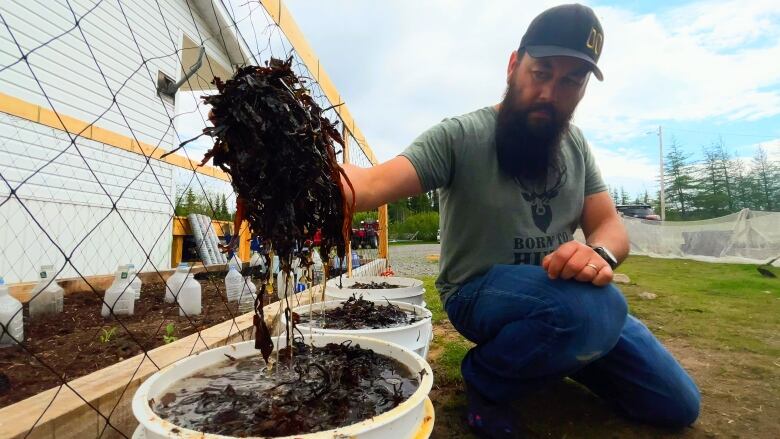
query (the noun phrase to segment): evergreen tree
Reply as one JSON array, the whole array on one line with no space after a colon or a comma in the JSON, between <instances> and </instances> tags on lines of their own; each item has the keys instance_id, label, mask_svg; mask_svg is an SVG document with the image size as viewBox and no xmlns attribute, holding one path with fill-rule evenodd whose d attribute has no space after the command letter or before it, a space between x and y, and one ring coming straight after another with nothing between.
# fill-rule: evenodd
<instances>
[{"instance_id":1,"label":"evergreen tree","mask_svg":"<svg viewBox=\"0 0 780 439\"><path fill-rule=\"evenodd\" d=\"M410 210L415 213L427 212L431 210L431 201L427 192L423 193L411 198L410 203Z\"/></svg>"},{"instance_id":2,"label":"evergreen tree","mask_svg":"<svg viewBox=\"0 0 780 439\"><path fill-rule=\"evenodd\" d=\"M753 182L748 173L744 161L738 158L730 160L731 173L733 177L733 190L734 202L733 206L735 210L740 210L744 208L754 208L755 202Z\"/></svg>"},{"instance_id":3,"label":"evergreen tree","mask_svg":"<svg viewBox=\"0 0 780 439\"><path fill-rule=\"evenodd\" d=\"M723 188L725 189L726 201L727 199L728 212L735 212L734 187L734 178L729 169L730 161L730 157L721 138L719 140L713 144L711 149L717 161Z\"/></svg>"},{"instance_id":4,"label":"evergreen tree","mask_svg":"<svg viewBox=\"0 0 780 439\"><path fill-rule=\"evenodd\" d=\"M184 198L184 216L188 215L192 213L197 213L199 206L198 200L197 200L196 196L193 191L192 188L188 188Z\"/></svg>"},{"instance_id":5,"label":"evergreen tree","mask_svg":"<svg viewBox=\"0 0 780 439\"><path fill-rule=\"evenodd\" d=\"M630 200L629 197L630 197L628 193L622 185L620 188L620 198L621 204L629 204Z\"/></svg>"},{"instance_id":6,"label":"evergreen tree","mask_svg":"<svg viewBox=\"0 0 780 439\"><path fill-rule=\"evenodd\" d=\"M230 215L228 211L226 202L226 198L224 193L221 194L220 207L220 219L224 220L228 220L230 219Z\"/></svg>"},{"instance_id":7,"label":"evergreen tree","mask_svg":"<svg viewBox=\"0 0 780 439\"><path fill-rule=\"evenodd\" d=\"M696 185L698 192L695 198L696 207L701 210L705 218L710 218L722 216L728 212L728 198L725 189L725 181L721 169L721 157L717 150L710 148L704 148L704 161L699 171L699 175L696 181Z\"/></svg>"},{"instance_id":8,"label":"evergreen tree","mask_svg":"<svg viewBox=\"0 0 780 439\"><path fill-rule=\"evenodd\" d=\"M666 155L664 164L665 200L667 209L678 211L682 220L688 217L692 208L694 193L694 187L695 181L692 170L692 166L689 162L690 155L683 152L681 147L673 136L669 150Z\"/></svg>"},{"instance_id":9,"label":"evergreen tree","mask_svg":"<svg viewBox=\"0 0 780 439\"><path fill-rule=\"evenodd\" d=\"M769 160L766 150L761 146L759 146L753 159L753 165L752 176L756 190L755 194L757 203L756 208L763 210L772 211L777 208L778 194L780 190L780 184L777 165Z\"/></svg>"}]
</instances>

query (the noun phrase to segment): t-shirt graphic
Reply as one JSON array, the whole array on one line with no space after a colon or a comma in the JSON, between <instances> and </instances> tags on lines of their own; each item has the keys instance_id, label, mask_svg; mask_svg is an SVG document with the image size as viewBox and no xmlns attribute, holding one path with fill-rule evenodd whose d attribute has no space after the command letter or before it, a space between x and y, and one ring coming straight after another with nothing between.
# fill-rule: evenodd
<instances>
[{"instance_id":1,"label":"t-shirt graphic","mask_svg":"<svg viewBox=\"0 0 780 439\"><path fill-rule=\"evenodd\" d=\"M560 173L555 184L550 188L545 187L542 191L538 192L534 190L529 191L525 190L521 192L523 197L531 206L531 210L533 221L537 228L542 232L546 232L549 226L552 221L553 215L552 207L549 201L558 196L560 190L566 183L566 171L565 167Z\"/></svg>"}]
</instances>

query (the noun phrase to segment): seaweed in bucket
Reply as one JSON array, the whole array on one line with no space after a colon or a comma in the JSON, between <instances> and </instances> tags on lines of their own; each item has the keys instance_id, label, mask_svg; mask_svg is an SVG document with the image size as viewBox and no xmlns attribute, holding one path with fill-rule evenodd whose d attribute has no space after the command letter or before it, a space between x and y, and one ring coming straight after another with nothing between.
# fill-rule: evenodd
<instances>
[{"instance_id":1,"label":"seaweed in bucket","mask_svg":"<svg viewBox=\"0 0 780 439\"><path fill-rule=\"evenodd\" d=\"M175 384L157 402L151 401L153 410L175 425L201 432L240 437L259 437L298 435L341 427L365 420L392 409L411 396L419 386L423 375L411 372L402 364L390 358L347 342L314 348L297 340L289 349L296 350L293 362L280 364L277 373L258 378L258 374L263 374L265 363L256 356L226 360Z\"/></svg>"},{"instance_id":2,"label":"seaweed in bucket","mask_svg":"<svg viewBox=\"0 0 780 439\"><path fill-rule=\"evenodd\" d=\"M414 312L407 312L388 301L386 305L353 296L336 308L320 311L312 316L293 314L293 318L297 324L306 324L312 327L331 329L347 330L388 328L408 325L417 322L420 317Z\"/></svg>"}]
</instances>

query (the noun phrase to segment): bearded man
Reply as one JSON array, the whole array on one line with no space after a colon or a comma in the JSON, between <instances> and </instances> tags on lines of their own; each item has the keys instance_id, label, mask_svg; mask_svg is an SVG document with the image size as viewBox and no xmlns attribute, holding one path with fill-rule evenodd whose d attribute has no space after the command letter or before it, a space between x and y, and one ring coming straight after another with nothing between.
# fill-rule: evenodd
<instances>
[{"instance_id":1,"label":"bearded man","mask_svg":"<svg viewBox=\"0 0 780 439\"><path fill-rule=\"evenodd\" d=\"M512 412L511 402L568 376L614 405L619 412L634 420L677 429L693 423L699 414L700 394L692 379L644 325L628 313L623 295L612 283L613 271L629 254L629 240L582 132L569 122L592 76L604 79L597 65L605 39L601 25L591 8L576 4L551 8L534 19L508 62L506 92L502 103L445 120L422 134L399 156L370 169L343 166L354 187L358 210L367 210L398 199L433 190L439 190L441 241L440 274L436 283L451 323L463 336L475 343L460 365L468 397L466 421L480 437L518 437L520 414ZM572 239L577 227L583 230L587 245Z\"/></svg>"}]
</instances>

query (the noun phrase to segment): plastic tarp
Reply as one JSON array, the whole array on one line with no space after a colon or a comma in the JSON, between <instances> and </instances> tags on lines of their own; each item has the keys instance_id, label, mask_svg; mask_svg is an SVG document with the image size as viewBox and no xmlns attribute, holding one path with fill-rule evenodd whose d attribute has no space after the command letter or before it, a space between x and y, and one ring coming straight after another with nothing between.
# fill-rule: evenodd
<instances>
[{"instance_id":1,"label":"plastic tarp","mask_svg":"<svg viewBox=\"0 0 780 439\"><path fill-rule=\"evenodd\" d=\"M626 217L623 220L629 236L631 247L631 254L665 258L679 258L715 262L763 264L780 255L780 212L767 212L744 209L742 211L722 217L707 220L682 222L644 220ZM582 232L578 230L576 237L582 240ZM780 259L772 264L780 267Z\"/></svg>"}]
</instances>

